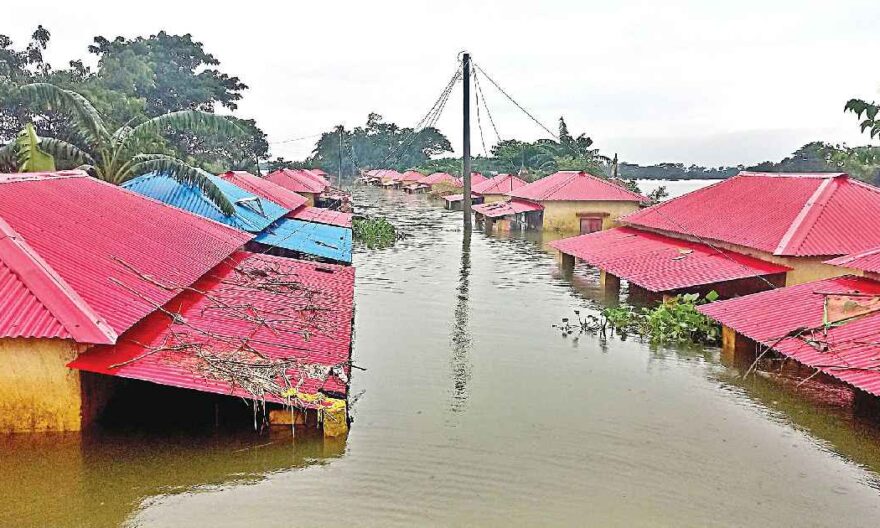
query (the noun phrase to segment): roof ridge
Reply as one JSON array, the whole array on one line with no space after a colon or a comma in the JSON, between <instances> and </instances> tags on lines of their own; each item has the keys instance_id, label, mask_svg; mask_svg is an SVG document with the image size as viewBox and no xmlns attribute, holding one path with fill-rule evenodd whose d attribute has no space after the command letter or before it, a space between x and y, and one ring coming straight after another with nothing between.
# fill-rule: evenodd
<instances>
[{"instance_id":1,"label":"roof ridge","mask_svg":"<svg viewBox=\"0 0 880 528\"><path fill-rule=\"evenodd\" d=\"M4 219L0 218L0 258L19 280L67 331L74 340L81 343L98 344L115 344L119 336L105 319L100 316Z\"/></svg>"},{"instance_id":2,"label":"roof ridge","mask_svg":"<svg viewBox=\"0 0 880 528\"><path fill-rule=\"evenodd\" d=\"M778 256L796 253L796 249L802 244L820 216L824 207L839 187L846 175L839 175L832 178L823 179L812 195L808 198L803 207L780 240L773 254Z\"/></svg>"}]
</instances>

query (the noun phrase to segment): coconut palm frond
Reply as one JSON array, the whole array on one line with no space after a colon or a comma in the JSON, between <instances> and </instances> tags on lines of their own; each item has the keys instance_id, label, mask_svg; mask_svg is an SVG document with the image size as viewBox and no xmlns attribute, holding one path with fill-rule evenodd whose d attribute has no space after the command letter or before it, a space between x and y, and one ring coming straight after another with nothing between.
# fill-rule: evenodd
<instances>
[{"instance_id":1,"label":"coconut palm frond","mask_svg":"<svg viewBox=\"0 0 880 528\"><path fill-rule=\"evenodd\" d=\"M73 118L72 124L85 141L93 147L103 146L109 139L110 135L100 115L91 103L82 95L71 90L67 90L48 83L33 83L21 87L20 91L35 103L45 106L49 109L66 113Z\"/></svg>"},{"instance_id":2,"label":"coconut palm frond","mask_svg":"<svg viewBox=\"0 0 880 528\"><path fill-rule=\"evenodd\" d=\"M151 172L161 172L180 182L194 185L204 192L205 196L213 203L226 215L232 215L235 211L233 205L210 179L210 174L203 170L192 166L179 159L164 154L142 154L132 157L132 164L129 169L130 174L125 180Z\"/></svg>"}]
</instances>

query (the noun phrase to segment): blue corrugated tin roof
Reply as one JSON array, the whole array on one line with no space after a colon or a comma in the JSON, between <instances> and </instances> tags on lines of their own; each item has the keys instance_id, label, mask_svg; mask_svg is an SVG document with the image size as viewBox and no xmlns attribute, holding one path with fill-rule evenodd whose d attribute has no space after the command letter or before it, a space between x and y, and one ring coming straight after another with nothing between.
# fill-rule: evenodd
<instances>
[{"instance_id":1,"label":"blue corrugated tin roof","mask_svg":"<svg viewBox=\"0 0 880 528\"><path fill-rule=\"evenodd\" d=\"M235 207L235 214L231 216L224 215L204 194L199 188L193 185L178 182L169 176L161 173L150 173L126 182L122 187L167 204L245 231L258 233L289 212L289 210L271 201L252 194L216 176L208 176Z\"/></svg>"},{"instance_id":2,"label":"blue corrugated tin roof","mask_svg":"<svg viewBox=\"0 0 880 528\"><path fill-rule=\"evenodd\" d=\"M256 242L346 263L351 263L352 257L352 229L285 218L280 220L254 238Z\"/></svg>"}]
</instances>

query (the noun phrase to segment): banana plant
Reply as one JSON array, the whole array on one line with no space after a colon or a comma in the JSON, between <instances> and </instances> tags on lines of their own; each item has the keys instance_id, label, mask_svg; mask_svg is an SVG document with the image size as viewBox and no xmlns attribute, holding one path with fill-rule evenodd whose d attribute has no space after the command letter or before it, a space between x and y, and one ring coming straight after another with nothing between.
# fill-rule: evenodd
<instances>
[{"instance_id":1,"label":"banana plant","mask_svg":"<svg viewBox=\"0 0 880 528\"><path fill-rule=\"evenodd\" d=\"M80 94L48 83L36 83L23 86L19 89L35 106L67 116L74 138L74 143L54 138L39 138L39 148L56 160L63 160L84 170L96 178L118 185L145 173L162 172L180 182L196 186L227 215L234 214L234 207L211 180L207 172L171 155L151 152L158 136L171 132L189 132L237 136L245 134L237 125L224 117L196 110L175 111L149 119L137 125L128 124L111 131L90 101ZM9 144L0 151L6 151L7 157L11 148Z\"/></svg>"},{"instance_id":2,"label":"banana plant","mask_svg":"<svg viewBox=\"0 0 880 528\"><path fill-rule=\"evenodd\" d=\"M41 149L41 138L39 138L33 125L28 123L12 142L0 149L0 164L16 168L20 172L34 172L55 171L54 157Z\"/></svg>"}]
</instances>

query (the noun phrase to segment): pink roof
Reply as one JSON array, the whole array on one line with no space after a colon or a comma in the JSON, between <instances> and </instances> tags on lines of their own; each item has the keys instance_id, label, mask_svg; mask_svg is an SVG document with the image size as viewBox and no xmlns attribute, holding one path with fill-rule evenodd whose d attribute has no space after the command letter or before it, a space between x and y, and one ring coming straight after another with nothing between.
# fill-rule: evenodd
<instances>
[{"instance_id":1,"label":"pink roof","mask_svg":"<svg viewBox=\"0 0 880 528\"><path fill-rule=\"evenodd\" d=\"M661 292L739 279L788 272L789 268L730 251L720 251L706 245L673 238L654 233L623 227L555 241L549 244L561 252L577 257L592 265L654 292Z\"/></svg>"},{"instance_id":2,"label":"pink roof","mask_svg":"<svg viewBox=\"0 0 880 528\"><path fill-rule=\"evenodd\" d=\"M471 174L471 178L472 190L474 185L478 185L490 179L481 174L481 173L476 172L472 172Z\"/></svg>"},{"instance_id":3,"label":"pink roof","mask_svg":"<svg viewBox=\"0 0 880 528\"><path fill-rule=\"evenodd\" d=\"M414 182L423 179L425 175L417 171L411 170L403 173L399 179L403 182Z\"/></svg>"},{"instance_id":4,"label":"pink roof","mask_svg":"<svg viewBox=\"0 0 880 528\"><path fill-rule=\"evenodd\" d=\"M479 194L506 194L528 184L529 183L516 176L511 174L499 174L480 183L472 186L472 191Z\"/></svg>"},{"instance_id":5,"label":"pink roof","mask_svg":"<svg viewBox=\"0 0 880 528\"><path fill-rule=\"evenodd\" d=\"M84 343L113 343L119 335L175 295L165 287L171 285L189 286L253 236L89 177L81 171L0 175L0 295L0 337L67 338Z\"/></svg>"},{"instance_id":6,"label":"pink roof","mask_svg":"<svg viewBox=\"0 0 880 528\"><path fill-rule=\"evenodd\" d=\"M443 182L447 182L457 184L459 179L449 174L444 172L436 172L425 177L417 182L421 184L432 185Z\"/></svg>"},{"instance_id":7,"label":"pink roof","mask_svg":"<svg viewBox=\"0 0 880 528\"><path fill-rule=\"evenodd\" d=\"M327 189L328 185L317 180L312 176L307 175L304 171L284 168L272 172L267 175L266 179L293 192L301 193L318 194Z\"/></svg>"},{"instance_id":8,"label":"pink roof","mask_svg":"<svg viewBox=\"0 0 880 528\"><path fill-rule=\"evenodd\" d=\"M448 201L449 202L455 202L462 201L464 195L462 194L449 194L451 195L447 195L443 196L444 200ZM472 198L476 198L480 196L473 192L471 194Z\"/></svg>"},{"instance_id":9,"label":"pink roof","mask_svg":"<svg viewBox=\"0 0 880 528\"><path fill-rule=\"evenodd\" d=\"M863 252L849 255L826 261L827 264L874 273L880 273L880 247L876 247Z\"/></svg>"},{"instance_id":10,"label":"pink roof","mask_svg":"<svg viewBox=\"0 0 880 528\"><path fill-rule=\"evenodd\" d=\"M880 395L880 312L875 312L831 326L825 335L822 331L826 293L860 293L880 296L880 283L867 279L852 277L838 277L759 293L700 306L699 311L744 335L789 357L875 395ZM817 347L806 343L810 338Z\"/></svg>"},{"instance_id":11,"label":"pink roof","mask_svg":"<svg viewBox=\"0 0 880 528\"><path fill-rule=\"evenodd\" d=\"M513 198L509 200L487 204L480 204L472 206L473 211L489 218L497 218L524 212L539 211L545 208L541 205L530 201Z\"/></svg>"},{"instance_id":12,"label":"pink roof","mask_svg":"<svg viewBox=\"0 0 880 528\"><path fill-rule=\"evenodd\" d=\"M332 184L327 177L327 173L322 170L318 169L298 169L303 175L312 179L328 187Z\"/></svg>"},{"instance_id":13,"label":"pink roof","mask_svg":"<svg viewBox=\"0 0 880 528\"><path fill-rule=\"evenodd\" d=\"M208 273L190 289L182 292L164 306L166 310L182 315L180 319L172 319L158 310L122 336L117 344L93 347L68 364L72 368L189 389L248 397L254 396L228 380L209 375L205 368L209 361L230 361L265 364L270 361L286 361L292 363L286 370L293 386L301 384L298 391L311 394L321 391L346 395L352 326L354 268L255 254L239 251ZM278 397L266 397L270 401L280 402ZM335 373L325 371L332 367L338 369Z\"/></svg>"},{"instance_id":14,"label":"pink roof","mask_svg":"<svg viewBox=\"0 0 880 528\"><path fill-rule=\"evenodd\" d=\"M539 201L615 201L646 202L649 200L644 196L633 192L607 180L596 177L582 171L561 171L540 179L516 189L508 194L515 197Z\"/></svg>"},{"instance_id":15,"label":"pink roof","mask_svg":"<svg viewBox=\"0 0 880 528\"><path fill-rule=\"evenodd\" d=\"M325 224L351 228L352 226L352 214L324 208L304 206L286 215L287 217L309 222Z\"/></svg>"},{"instance_id":16,"label":"pink roof","mask_svg":"<svg viewBox=\"0 0 880 528\"><path fill-rule=\"evenodd\" d=\"M263 178L254 175L244 171L229 171L219 175L223 179L249 192L254 195L262 197L280 205L286 209L294 210L306 204L307 200L305 197Z\"/></svg>"},{"instance_id":17,"label":"pink roof","mask_svg":"<svg viewBox=\"0 0 880 528\"><path fill-rule=\"evenodd\" d=\"M862 251L880 245L880 230L864 219L880 217L880 189L852 179L844 174L781 174L743 172L734 177L621 218L626 224L690 235L757 249L782 256L834 256Z\"/></svg>"}]
</instances>

